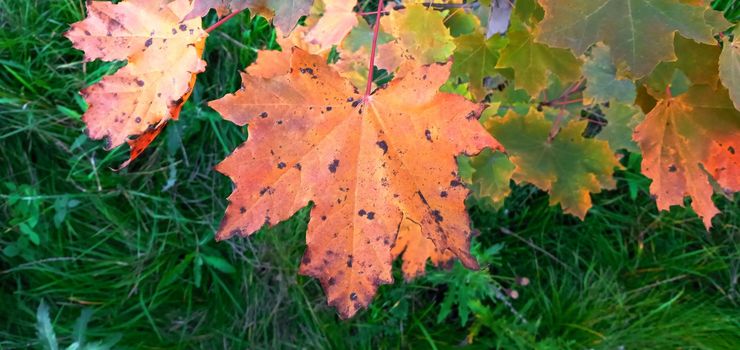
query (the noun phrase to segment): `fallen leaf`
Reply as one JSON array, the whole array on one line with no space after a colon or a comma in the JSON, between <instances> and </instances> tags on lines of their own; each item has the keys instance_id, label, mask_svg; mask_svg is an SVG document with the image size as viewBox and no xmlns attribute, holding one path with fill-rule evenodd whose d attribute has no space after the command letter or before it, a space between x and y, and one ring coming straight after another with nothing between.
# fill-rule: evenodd
<instances>
[{"instance_id":1,"label":"fallen leaf","mask_svg":"<svg viewBox=\"0 0 740 350\"><path fill-rule=\"evenodd\" d=\"M422 237L433 242L436 250L461 260L466 267L478 266L469 252L470 222L463 203L468 191L459 182L455 157L462 153L475 154L485 147L499 147L476 119L481 108L459 96L437 92L449 73L449 64L419 67L377 91L366 101L320 57L296 48L292 51L290 73L269 79L243 74L243 89L209 104L227 119L239 125L249 124L250 138L216 168L236 182L236 189L229 198L230 203L217 235L220 240L236 235L251 235L265 225L270 226L287 219L301 208L313 202L307 234L307 248L301 264L301 273L318 278L327 293L329 304L335 306L342 317L350 317L370 302L380 284L391 283L392 248L403 220L410 220L420 227ZM409 230L400 233L405 240L420 240ZM408 253L413 262L422 259L418 254ZM415 275L414 271L406 270L407 277Z\"/></svg>"}]
</instances>

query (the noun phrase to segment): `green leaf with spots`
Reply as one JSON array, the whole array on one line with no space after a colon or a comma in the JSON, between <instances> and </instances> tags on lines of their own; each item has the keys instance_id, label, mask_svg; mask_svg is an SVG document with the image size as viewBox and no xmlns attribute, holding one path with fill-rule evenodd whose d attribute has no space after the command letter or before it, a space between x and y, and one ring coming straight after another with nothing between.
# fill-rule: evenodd
<instances>
[{"instance_id":1,"label":"green leaf with spots","mask_svg":"<svg viewBox=\"0 0 740 350\"><path fill-rule=\"evenodd\" d=\"M583 138L582 133L588 123L584 121L570 121L553 139L549 137L553 128L553 123L545 119L544 114L533 109L524 117L510 110L505 117L489 119L485 125L492 134L503 145L516 168L512 178L517 182L528 182L550 193L550 205L560 204L564 211L583 219L592 204L590 194L599 192L603 189L614 189L615 181L612 176L614 169L620 167L607 141Z\"/></svg>"}]
</instances>

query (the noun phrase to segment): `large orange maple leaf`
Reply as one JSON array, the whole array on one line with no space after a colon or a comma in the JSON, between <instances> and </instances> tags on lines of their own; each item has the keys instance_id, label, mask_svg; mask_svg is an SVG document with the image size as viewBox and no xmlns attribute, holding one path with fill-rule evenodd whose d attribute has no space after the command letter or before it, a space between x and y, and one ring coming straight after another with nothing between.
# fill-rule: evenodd
<instances>
[{"instance_id":1,"label":"large orange maple leaf","mask_svg":"<svg viewBox=\"0 0 740 350\"><path fill-rule=\"evenodd\" d=\"M350 317L371 301L379 285L392 282L392 257L401 253L403 247L392 249L396 243L407 246L404 255L404 272L408 279L421 273L428 258L438 264L458 257L466 267L474 268L478 265L469 252L470 222L463 203L469 191L460 183L455 156L462 153L474 154L486 147L501 148L478 122L480 107L459 96L437 92L449 75L449 64L420 67L377 91L366 100L322 58L294 48L289 56L290 67L275 67L286 60L262 60L243 75L243 89L209 104L227 119L239 125L249 124L249 139L216 168L229 176L237 185L216 238L224 240L234 235L249 235L266 225L273 225L288 218L301 208L313 202L307 234L307 247L299 272L320 279L330 303L342 317Z\"/></svg>"}]
</instances>

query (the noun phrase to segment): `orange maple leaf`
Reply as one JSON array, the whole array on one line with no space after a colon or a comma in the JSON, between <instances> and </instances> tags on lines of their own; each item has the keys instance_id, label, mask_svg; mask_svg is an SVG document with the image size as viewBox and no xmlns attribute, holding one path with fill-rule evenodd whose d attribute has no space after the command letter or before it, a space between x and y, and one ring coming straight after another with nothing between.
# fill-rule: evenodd
<instances>
[{"instance_id":1,"label":"orange maple leaf","mask_svg":"<svg viewBox=\"0 0 740 350\"><path fill-rule=\"evenodd\" d=\"M712 225L711 220L719 211L712 201L713 188L710 182L710 177L728 192L734 192L740 190L740 116L734 108L727 92L724 88L714 89L707 85L697 85L690 88L685 94L660 100L639 126L635 130L633 137L639 144L643 154L643 173L653 180L650 189L656 200L659 209L666 210L673 205L683 205L685 196L690 196L692 200L691 206L702 219L708 230Z\"/></svg>"},{"instance_id":2,"label":"orange maple leaf","mask_svg":"<svg viewBox=\"0 0 740 350\"><path fill-rule=\"evenodd\" d=\"M469 192L460 182L457 172L456 156L462 153L474 154L486 147L501 148L477 121L481 107L456 95L437 92L449 75L449 64L419 67L374 93L366 100L322 58L294 47L290 60L290 67L277 76L279 60L263 60L247 74L243 74L243 89L209 104L226 118L239 125L249 124L250 138L216 168L234 181L236 186L217 236L221 240L237 235L250 235L261 228L285 220L310 202L314 203L306 237L307 249L301 263L300 272L321 280L330 305L335 306L342 317L350 317L371 301L379 285L392 282L392 257L401 253L403 247L393 249L394 245L406 246L404 269L407 279L420 274L428 257L438 264L458 257L466 267L474 268L478 265L469 252L470 222L463 202Z\"/></svg>"},{"instance_id":3,"label":"orange maple leaf","mask_svg":"<svg viewBox=\"0 0 740 350\"><path fill-rule=\"evenodd\" d=\"M128 164L154 138L169 119L176 119L182 105L192 90L195 74L204 71L206 63L200 58L206 34L202 29L200 19L181 21L191 8L189 0L128 0L115 4L108 2L87 2L88 16L85 20L75 23L66 35L73 43L74 47L84 51L86 61L98 59L107 61L128 60L128 65L81 92L90 107L82 117L88 128L88 135L94 139L107 138L106 150L128 142L132 148L131 158L124 165ZM129 138L139 136L135 141Z\"/></svg>"}]
</instances>

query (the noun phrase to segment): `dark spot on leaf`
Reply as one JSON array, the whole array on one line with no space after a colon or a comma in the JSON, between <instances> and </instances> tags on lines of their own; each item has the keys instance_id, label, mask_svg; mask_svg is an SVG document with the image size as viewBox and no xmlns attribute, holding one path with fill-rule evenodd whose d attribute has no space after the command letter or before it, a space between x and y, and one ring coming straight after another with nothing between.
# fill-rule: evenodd
<instances>
[{"instance_id":1,"label":"dark spot on leaf","mask_svg":"<svg viewBox=\"0 0 740 350\"><path fill-rule=\"evenodd\" d=\"M425 138L428 140L426 141L432 142L432 139L430 130L426 129L428 130L425 130Z\"/></svg>"},{"instance_id":2,"label":"dark spot on leaf","mask_svg":"<svg viewBox=\"0 0 740 350\"><path fill-rule=\"evenodd\" d=\"M354 301L355 300L357 299L357 294L354 292L353 291L350 295L350 299Z\"/></svg>"},{"instance_id":3,"label":"dark spot on leaf","mask_svg":"<svg viewBox=\"0 0 740 350\"><path fill-rule=\"evenodd\" d=\"M246 208L244 207L240 207L240 209L239 209L241 214L244 214L246 212Z\"/></svg>"},{"instance_id":4,"label":"dark spot on leaf","mask_svg":"<svg viewBox=\"0 0 740 350\"><path fill-rule=\"evenodd\" d=\"M358 212L358 215L361 216L362 216L366 215L366 211L364 209L360 209Z\"/></svg>"},{"instance_id":5,"label":"dark spot on leaf","mask_svg":"<svg viewBox=\"0 0 740 350\"><path fill-rule=\"evenodd\" d=\"M268 113L266 112L262 112L259 116L262 118L266 118L268 117Z\"/></svg>"},{"instance_id":6,"label":"dark spot on leaf","mask_svg":"<svg viewBox=\"0 0 740 350\"><path fill-rule=\"evenodd\" d=\"M668 171L671 172L675 172L677 171L677 167L675 165L671 165L668 167Z\"/></svg>"},{"instance_id":7,"label":"dark spot on leaf","mask_svg":"<svg viewBox=\"0 0 740 350\"><path fill-rule=\"evenodd\" d=\"M462 183L458 180L451 180L450 182L450 186L453 187L462 186Z\"/></svg>"},{"instance_id":8,"label":"dark spot on leaf","mask_svg":"<svg viewBox=\"0 0 740 350\"><path fill-rule=\"evenodd\" d=\"M369 212L367 213L367 217L369 220L373 220L375 215L375 213L373 212Z\"/></svg>"},{"instance_id":9,"label":"dark spot on leaf","mask_svg":"<svg viewBox=\"0 0 740 350\"><path fill-rule=\"evenodd\" d=\"M152 37L151 39L150 37L147 41L146 39L145 46L146 47L148 47L152 45L153 41Z\"/></svg>"},{"instance_id":10,"label":"dark spot on leaf","mask_svg":"<svg viewBox=\"0 0 740 350\"><path fill-rule=\"evenodd\" d=\"M333 108L331 106L327 106L326 109L326 111L331 111Z\"/></svg>"},{"instance_id":11,"label":"dark spot on leaf","mask_svg":"<svg viewBox=\"0 0 740 350\"><path fill-rule=\"evenodd\" d=\"M362 103L362 100L359 99L353 102L352 103L352 107L354 108L358 106L358 105Z\"/></svg>"},{"instance_id":12,"label":"dark spot on leaf","mask_svg":"<svg viewBox=\"0 0 740 350\"><path fill-rule=\"evenodd\" d=\"M335 159L328 167L329 171L332 173L336 173L337 168L339 165L339 160Z\"/></svg>"},{"instance_id":13,"label":"dark spot on leaf","mask_svg":"<svg viewBox=\"0 0 740 350\"><path fill-rule=\"evenodd\" d=\"M311 262L311 261L310 257L309 257L305 255L302 258L302 264L307 265Z\"/></svg>"},{"instance_id":14,"label":"dark spot on leaf","mask_svg":"<svg viewBox=\"0 0 740 350\"><path fill-rule=\"evenodd\" d=\"M353 257L352 255L348 255L347 263L347 267L350 267L350 269L353 265Z\"/></svg>"},{"instance_id":15,"label":"dark spot on leaf","mask_svg":"<svg viewBox=\"0 0 740 350\"><path fill-rule=\"evenodd\" d=\"M322 221L324 221L328 218L324 215L322 215L321 218Z\"/></svg>"},{"instance_id":16,"label":"dark spot on leaf","mask_svg":"<svg viewBox=\"0 0 740 350\"><path fill-rule=\"evenodd\" d=\"M137 78L136 83L139 87L143 87L145 84L146 83L142 80L138 80Z\"/></svg>"},{"instance_id":17,"label":"dark spot on leaf","mask_svg":"<svg viewBox=\"0 0 740 350\"><path fill-rule=\"evenodd\" d=\"M376 141L376 145L383 150L383 154L386 154L388 150L388 146L386 142L382 140L377 142Z\"/></svg>"},{"instance_id":18,"label":"dark spot on leaf","mask_svg":"<svg viewBox=\"0 0 740 350\"><path fill-rule=\"evenodd\" d=\"M270 192L271 190L272 189L268 186L269 187L265 187L260 190L260 196L262 196L266 193Z\"/></svg>"},{"instance_id":19,"label":"dark spot on leaf","mask_svg":"<svg viewBox=\"0 0 740 350\"><path fill-rule=\"evenodd\" d=\"M434 218L435 222L438 223L442 222L444 219L441 215L439 211L440 210L433 210L431 213Z\"/></svg>"},{"instance_id":20,"label":"dark spot on leaf","mask_svg":"<svg viewBox=\"0 0 740 350\"><path fill-rule=\"evenodd\" d=\"M179 27L180 31L184 31L187 30L187 25L183 24L182 23Z\"/></svg>"},{"instance_id":21,"label":"dark spot on leaf","mask_svg":"<svg viewBox=\"0 0 740 350\"><path fill-rule=\"evenodd\" d=\"M728 149L729 152L734 155L735 153L735 149L731 146L729 146Z\"/></svg>"},{"instance_id":22,"label":"dark spot on leaf","mask_svg":"<svg viewBox=\"0 0 740 350\"><path fill-rule=\"evenodd\" d=\"M297 163L292 167L298 170L299 171L303 170L302 169L302 167L300 163Z\"/></svg>"},{"instance_id":23,"label":"dark spot on leaf","mask_svg":"<svg viewBox=\"0 0 740 350\"><path fill-rule=\"evenodd\" d=\"M277 165L278 169L282 169L286 167L286 164L283 162L279 162Z\"/></svg>"},{"instance_id":24,"label":"dark spot on leaf","mask_svg":"<svg viewBox=\"0 0 740 350\"><path fill-rule=\"evenodd\" d=\"M136 117L135 120L136 123L140 123L141 122L141 118L140 117Z\"/></svg>"},{"instance_id":25,"label":"dark spot on leaf","mask_svg":"<svg viewBox=\"0 0 740 350\"><path fill-rule=\"evenodd\" d=\"M448 195L449 194L445 191L441 191L440 194L440 195L442 198L446 198Z\"/></svg>"},{"instance_id":26,"label":"dark spot on leaf","mask_svg":"<svg viewBox=\"0 0 740 350\"><path fill-rule=\"evenodd\" d=\"M331 277L330 279L329 277L328 283L331 287L332 286L336 284L336 279L333 277Z\"/></svg>"}]
</instances>

